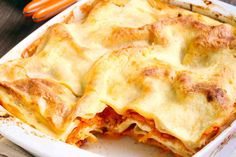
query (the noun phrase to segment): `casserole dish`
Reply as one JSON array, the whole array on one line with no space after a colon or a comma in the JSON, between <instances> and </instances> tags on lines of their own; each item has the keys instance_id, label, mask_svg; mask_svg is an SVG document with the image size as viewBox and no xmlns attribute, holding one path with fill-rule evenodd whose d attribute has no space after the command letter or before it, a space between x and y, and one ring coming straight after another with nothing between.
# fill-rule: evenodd
<instances>
[{"instance_id":1,"label":"casserole dish","mask_svg":"<svg viewBox=\"0 0 236 157\"><path fill-rule=\"evenodd\" d=\"M232 133L234 129L231 129L235 127L234 126L233 124L230 129L230 127L223 132L222 134L217 137L214 141L217 141L221 136L226 135L224 136L228 135L226 136L232 136ZM210 153L209 149L212 150L214 150L216 146L215 144L214 146L214 142L211 142L211 143L200 151L199 152L199 153L195 155L198 155L200 153L201 156L201 153L204 153L204 149L206 148L206 149L208 148L207 152ZM194 11L196 9L194 8L198 8L200 10L204 10L204 9L200 7L194 7L192 3L189 8ZM206 6L209 8L210 8L209 3L212 7L213 4L213 6L217 6L218 5L211 2L207 2ZM3 116L2 114L2 119L9 119L9 116L4 114ZM22 49L22 50L26 48L28 46L21 48L19 47L14 48L17 49L19 50ZM225 19L225 17L219 14L216 15L219 17L224 17ZM11 52L14 53L14 49L8 54L8 57L11 53ZM113 152L114 153L112 153L107 156L111 156L113 154L118 154ZM175 3L179 5L180 1L176 2L175 0ZM185 3L183 3L185 8L186 6L187 8L187 4ZM151 153L150 155L146 154L144 155L147 156L151 156ZM32 40L33 36L32 35L30 39ZM3 60L7 58L7 55ZM2 132L4 133L2 134L6 136L4 132ZM131 148L130 148L127 150L131 150ZM150 150L146 152L151 152ZM7 130L5 127L4 130ZM204 4L206 3L204 0ZM142 153L138 153L139 155ZM76 11L75 11L76 13L78 12ZM77 14L74 15L77 16ZM39 31L38 31L39 33L41 32ZM37 34L35 33L34 33L32 34ZM126 156L131 156L129 155L128 155ZM232 23L234 22L233 20ZM26 45L25 43L24 46ZM2 127L4 126L3 124ZM110 148L109 151L111 150ZM172 3L174 3L173 1ZM19 52L18 54L20 54ZM16 55L15 57L17 57ZM210 97L209 99L211 99ZM9 130L8 132L10 132ZM133 152L135 152L134 150ZM222 19L223 21L223 18ZM211 144L213 145L210 145Z\"/></svg>"}]
</instances>

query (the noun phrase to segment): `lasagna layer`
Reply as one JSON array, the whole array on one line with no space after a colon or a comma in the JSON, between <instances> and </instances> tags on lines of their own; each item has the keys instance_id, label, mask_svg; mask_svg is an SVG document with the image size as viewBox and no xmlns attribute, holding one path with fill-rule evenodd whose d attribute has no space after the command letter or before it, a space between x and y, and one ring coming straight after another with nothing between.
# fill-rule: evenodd
<instances>
[{"instance_id":1,"label":"lasagna layer","mask_svg":"<svg viewBox=\"0 0 236 157\"><path fill-rule=\"evenodd\" d=\"M156 128L154 122L151 120L146 119L142 116L135 112L129 111L123 115L118 114L110 107L106 107L103 112L96 114L95 118L89 119L80 119L80 122L76 128L71 132L66 141L67 143L74 144L78 146L81 146L87 141L93 142L97 140L95 136L96 134L100 134L107 137L114 138L120 138L123 136L128 136L134 138L140 142L160 147L167 151L171 151L179 155L189 156L193 154L193 151L189 150L185 147L181 141L170 135L163 133L159 132Z\"/></svg>"},{"instance_id":2,"label":"lasagna layer","mask_svg":"<svg viewBox=\"0 0 236 157\"><path fill-rule=\"evenodd\" d=\"M163 144L174 152L186 156L195 153L211 140L234 116L235 112L235 105L228 96L229 92L235 90L226 84L219 84L210 79L222 80L222 75L218 75L219 71L224 70L224 62L220 64L208 66L191 70L187 67L181 66L175 66L168 61L162 61L159 56L161 52L163 55L168 55L166 51L162 52L160 46L142 47L132 47L124 48L118 51L105 55L96 62L91 70L88 74L89 81L87 87L83 96L79 99L76 111L76 116L89 119L94 116L108 105L120 115L124 115L131 110L148 119L152 120L155 124L155 130L170 137L175 137L166 141L161 141L161 136L154 136L156 141ZM233 64L232 67L227 66L229 71L233 70ZM207 75L204 71L208 71ZM149 122L145 121L146 125ZM182 152L184 150L187 152Z\"/></svg>"}]
</instances>

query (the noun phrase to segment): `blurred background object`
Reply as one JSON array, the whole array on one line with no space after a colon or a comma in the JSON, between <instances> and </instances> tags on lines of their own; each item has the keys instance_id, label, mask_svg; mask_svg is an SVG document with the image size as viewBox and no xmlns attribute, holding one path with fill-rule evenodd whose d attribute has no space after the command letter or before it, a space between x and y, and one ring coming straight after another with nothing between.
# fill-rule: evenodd
<instances>
[{"instance_id":1,"label":"blurred background object","mask_svg":"<svg viewBox=\"0 0 236 157\"><path fill-rule=\"evenodd\" d=\"M65 9L76 2L78 0L32 0L31 2L26 5L23 11L24 15L27 16L32 16L33 21L36 22L40 22L45 20L57 14Z\"/></svg>"},{"instance_id":2,"label":"blurred background object","mask_svg":"<svg viewBox=\"0 0 236 157\"><path fill-rule=\"evenodd\" d=\"M32 17L25 17L23 14L23 10L25 6L30 3L31 3L32 5L31 0L0 0L0 53L0 57L1 57L6 53L14 46L19 42L44 23L46 22L44 21L40 23L34 23L31 18ZM76 1L74 0L34 0L34 2L37 1L50 1L50 4L47 4L49 7L44 6L44 9L42 13L38 12L38 17L52 11L52 14L47 14L50 16L45 16L41 19L38 20L40 21L45 20L48 18L61 11L70 5ZM61 6L65 6L64 8ZM59 8L62 7L62 9ZM54 11L57 10L57 12ZM35 21L37 20L36 18Z\"/></svg>"},{"instance_id":3,"label":"blurred background object","mask_svg":"<svg viewBox=\"0 0 236 157\"><path fill-rule=\"evenodd\" d=\"M25 5L31 1L29 0L0 0L0 51L0 57L4 55L6 53L14 46L28 35L34 30L38 28L43 23L37 24L33 22L31 18L27 18L23 16L22 11Z\"/></svg>"},{"instance_id":4,"label":"blurred background object","mask_svg":"<svg viewBox=\"0 0 236 157\"><path fill-rule=\"evenodd\" d=\"M236 0L222 0L224 1L231 4L236 5Z\"/></svg>"}]
</instances>

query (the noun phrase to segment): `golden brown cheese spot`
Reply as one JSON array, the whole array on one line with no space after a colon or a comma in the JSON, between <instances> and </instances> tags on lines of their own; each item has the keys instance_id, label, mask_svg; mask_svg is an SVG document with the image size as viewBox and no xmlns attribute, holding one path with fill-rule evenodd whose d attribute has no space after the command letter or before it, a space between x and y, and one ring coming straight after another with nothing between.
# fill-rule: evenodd
<instances>
[{"instance_id":1,"label":"golden brown cheese spot","mask_svg":"<svg viewBox=\"0 0 236 157\"><path fill-rule=\"evenodd\" d=\"M55 83L50 82L50 81L39 79L31 79L27 80L18 80L13 82L12 84L13 86L21 91L30 95L37 96L41 96L45 98L46 100L50 102L50 104L59 104L57 103L61 101L60 100L55 93L51 92L51 89L49 92L48 88L50 88L53 90L57 91L58 94L60 94L63 92L62 89L58 88ZM61 111L60 109L59 111Z\"/></svg>"},{"instance_id":2,"label":"golden brown cheese spot","mask_svg":"<svg viewBox=\"0 0 236 157\"><path fill-rule=\"evenodd\" d=\"M233 33L231 27L223 24L222 25L214 26L209 26L207 30L203 30L196 38L195 41L195 45L199 47L216 50L216 49L229 48L235 49L236 48L234 45L233 47L236 38Z\"/></svg>"},{"instance_id":3,"label":"golden brown cheese spot","mask_svg":"<svg viewBox=\"0 0 236 157\"><path fill-rule=\"evenodd\" d=\"M93 8L99 1L100 0L95 0L91 3L86 3L80 6L80 11L84 14L86 15L89 14L89 13Z\"/></svg>"},{"instance_id":4,"label":"golden brown cheese spot","mask_svg":"<svg viewBox=\"0 0 236 157\"><path fill-rule=\"evenodd\" d=\"M49 106L47 106L47 115L49 115L53 108L53 111L56 111L56 115L59 116L66 117L67 113L68 115L69 108L65 105L60 97L57 96L61 94L64 92L63 88L58 87L55 83L46 80L36 79L30 79L28 80L24 80L14 81L12 84L15 88L27 94L32 97L32 96L41 97L46 100L46 101ZM49 117L49 118L52 122L54 120ZM36 103L38 102L33 102Z\"/></svg>"},{"instance_id":5,"label":"golden brown cheese spot","mask_svg":"<svg viewBox=\"0 0 236 157\"><path fill-rule=\"evenodd\" d=\"M227 94L225 90L221 88L216 84L213 82L202 82L194 81L187 73L183 72L184 73L180 73L176 78L177 84L181 87L179 88L181 92L186 94L187 95L189 94L200 93L206 96L207 101L210 102L215 102L219 104L223 105L227 104L228 100Z\"/></svg>"},{"instance_id":6,"label":"golden brown cheese spot","mask_svg":"<svg viewBox=\"0 0 236 157\"><path fill-rule=\"evenodd\" d=\"M111 0L111 2L120 7L122 7L126 5L129 1L130 0Z\"/></svg>"},{"instance_id":7,"label":"golden brown cheese spot","mask_svg":"<svg viewBox=\"0 0 236 157\"><path fill-rule=\"evenodd\" d=\"M118 57L125 54L129 54L131 49L135 49L137 53L141 53L142 52L141 49L143 49L144 54L143 54L145 57L145 51L148 51L149 50L148 46L135 46L135 47L132 45L128 45L127 47L123 47L119 49L112 52L114 56L117 56ZM135 64L135 62L132 63Z\"/></svg>"},{"instance_id":8,"label":"golden brown cheese spot","mask_svg":"<svg viewBox=\"0 0 236 157\"><path fill-rule=\"evenodd\" d=\"M213 3L209 0L204 0L203 2L207 5L211 5Z\"/></svg>"},{"instance_id":9,"label":"golden brown cheese spot","mask_svg":"<svg viewBox=\"0 0 236 157\"><path fill-rule=\"evenodd\" d=\"M124 28L120 27L122 28L114 28L110 37L109 36L106 42L108 43L105 45L110 46L121 45L121 44L134 41L135 40L148 40L149 36L149 32L147 28L145 27L137 28Z\"/></svg>"},{"instance_id":10,"label":"golden brown cheese spot","mask_svg":"<svg viewBox=\"0 0 236 157\"><path fill-rule=\"evenodd\" d=\"M176 6L167 4L167 3L162 2L158 0L159 1L155 0L147 0L151 7L152 6L154 8L155 8L159 10L170 9L178 9Z\"/></svg>"},{"instance_id":11,"label":"golden brown cheese spot","mask_svg":"<svg viewBox=\"0 0 236 157\"><path fill-rule=\"evenodd\" d=\"M3 119L11 117L10 115L6 113L7 114L1 115L0 114L0 118L5 118Z\"/></svg>"},{"instance_id":12,"label":"golden brown cheese spot","mask_svg":"<svg viewBox=\"0 0 236 157\"><path fill-rule=\"evenodd\" d=\"M194 28L198 30L207 30L209 26L202 23L197 20L191 16L185 15L180 14L182 13L178 13L176 17L163 18L159 19L159 21L158 22L163 24L164 25L168 25L181 24L181 27L187 28L186 29L190 27Z\"/></svg>"},{"instance_id":13,"label":"golden brown cheese spot","mask_svg":"<svg viewBox=\"0 0 236 157\"><path fill-rule=\"evenodd\" d=\"M29 46L25 49L21 55L22 58L27 58L33 56L37 49L39 45L42 41L42 37L40 37L40 38L36 40Z\"/></svg>"},{"instance_id":14,"label":"golden brown cheese spot","mask_svg":"<svg viewBox=\"0 0 236 157\"><path fill-rule=\"evenodd\" d=\"M143 73L145 77L152 77L164 79L168 79L172 80L174 78L175 74L174 70L169 67L165 65L159 64L159 66L155 67L148 67L143 70Z\"/></svg>"},{"instance_id":15,"label":"golden brown cheese spot","mask_svg":"<svg viewBox=\"0 0 236 157\"><path fill-rule=\"evenodd\" d=\"M49 30L52 34L49 35L56 34L54 35L58 35L57 38L57 40L72 39L72 37L65 29L63 25L60 24L56 24L52 26L49 28Z\"/></svg>"},{"instance_id":16,"label":"golden brown cheese spot","mask_svg":"<svg viewBox=\"0 0 236 157\"><path fill-rule=\"evenodd\" d=\"M148 26L148 27L150 34L150 38L149 40L153 43L164 46L167 46L168 42L168 39L166 38L164 33L162 33L163 28L164 30L165 25L161 23L157 23L153 24Z\"/></svg>"},{"instance_id":17,"label":"golden brown cheese spot","mask_svg":"<svg viewBox=\"0 0 236 157\"><path fill-rule=\"evenodd\" d=\"M46 32L44 36L41 37L34 41L30 46L25 49L21 55L22 58L27 58L32 56L42 48L42 46L40 48L40 45L45 45L42 43L47 43L49 39L55 37L56 40L54 40L59 42L62 41L66 39L72 40L72 37L65 29L61 24L55 24L51 26L50 26Z\"/></svg>"},{"instance_id":18,"label":"golden brown cheese spot","mask_svg":"<svg viewBox=\"0 0 236 157\"><path fill-rule=\"evenodd\" d=\"M220 130L221 129L217 126L212 126L206 130L203 135L206 136L210 135L211 134L217 134Z\"/></svg>"},{"instance_id":19,"label":"golden brown cheese spot","mask_svg":"<svg viewBox=\"0 0 236 157\"><path fill-rule=\"evenodd\" d=\"M43 47L48 45L46 44L49 42L54 42L52 43L56 44L56 42L64 42L64 40L72 40L72 36L69 34L64 25L65 24L57 23L59 24L55 24L49 27L45 34L41 39L40 44L36 51L37 52L41 51Z\"/></svg>"},{"instance_id":20,"label":"golden brown cheese spot","mask_svg":"<svg viewBox=\"0 0 236 157\"><path fill-rule=\"evenodd\" d=\"M167 40L161 32L161 30L163 27L164 26L160 24L162 23L157 23L155 24L150 24L137 28L132 28L122 27L114 28L110 37L107 38L105 42L106 42L105 45L110 46L108 47L112 46L125 44L131 42L144 40L145 41L148 43L152 44L153 43L162 45L166 45L167 44Z\"/></svg>"},{"instance_id":21,"label":"golden brown cheese spot","mask_svg":"<svg viewBox=\"0 0 236 157\"><path fill-rule=\"evenodd\" d=\"M145 76L156 76L157 74L163 74L163 72L159 71L159 69L156 68L148 68L144 70L144 72L143 72ZM164 72L165 73L165 72ZM164 74L165 75L165 74Z\"/></svg>"},{"instance_id":22,"label":"golden brown cheese spot","mask_svg":"<svg viewBox=\"0 0 236 157\"><path fill-rule=\"evenodd\" d=\"M0 73L0 76L2 80L14 80L16 75L20 78L22 78L26 77L25 71L23 67L18 65L17 61L12 61L8 62L10 64L2 64L1 67L2 73ZM15 68L10 68L13 66L15 66Z\"/></svg>"},{"instance_id":23,"label":"golden brown cheese spot","mask_svg":"<svg viewBox=\"0 0 236 157\"><path fill-rule=\"evenodd\" d=\"M33 110L31 111L36 111L46 118L48 123L54 127L59 130L64 129L64 125L70 113L71 107L72 104L65 104L66 102L71 103L67 101L65 102L64 96L65 96L70 93L73 98L73 94L67 89L65 91L65 87L54 82L42 79L21 79L23 80L19 80L9 83L1 83L2 85L1 86L6 89L10 92L15 96L24 104L26 108L30 108ZM40 106L39 103L40 99L43 99L45 102L43 106Z\"/></svg>"},{"instance_id":24,"label":"golden brown cheese spot","mask_svg":"<svg viewBox=\"0 0 236 157\"><path fill-rule=\"evenodd\" d=\"M185 31L191 32L195 32L199 34L196 38L194 42L198 45L202 45L206 47L221 47L225 45L231 46L233 45L228 43L232 42L233 44L234 38L229 26L227 28L225 25L219 26L209 26L200 22L192 17L191 16L183 15L179 13L176 17L162 18L158 19L158 21L154 23L145 25L141 27L136 28L122 27L115 27L109 37L105 39L104 44L109 47L114 46L125 44L132 44L136 41L144 41L148 44L152 45L156 45L167 46L169 40L166 35L165 30L167 26L171 26L173 30L179 27L174 28L174 26L178 25L185 28Z\"/></svg>"},{"instance_id":25,"label":"golden brown cheese spot","mask_svg":"<svg viewBox=\"0 0 236 157\"><path fill-rule=\"evenodd\" d=\"M192 92L203 93L206 97L208 102L213 102L213 101L218 103L219 104L223 105L226 104L227 100L227 98L226 91L221 88L218 87L214 84L203 83L200 83L193 85L191 89L190 88L190 92Z\"/></svg>"}]
</instances>

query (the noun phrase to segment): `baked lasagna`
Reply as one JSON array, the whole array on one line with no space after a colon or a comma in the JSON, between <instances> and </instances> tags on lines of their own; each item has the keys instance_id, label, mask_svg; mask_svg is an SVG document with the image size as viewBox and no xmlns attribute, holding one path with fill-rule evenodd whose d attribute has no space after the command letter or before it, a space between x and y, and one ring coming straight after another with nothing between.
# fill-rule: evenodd
<instances>
[{"instance_id":1,"label":"baked lasagna","mask_svg":"<svg viewBox=\"0 0 236 157\"><path fill-rule=\"evenodd\" d=\"M32 44L22 55L20 59L12 60L0 65L0 99L1 105L18 118L36 128L56 138L71 144L80 146L87 142L97 141L96 135L101 135L109 137L118 137L129 136L140 142L156 146L170 151L179 156L191 156L212 140L235 119L236 105L236 30L234 26L214 20L208 17L179 8L157 0L94 0L82 7L85 17L79 21L72 21L56 24L50 27L43 36Z\"/></svg>"}]
</instances>

